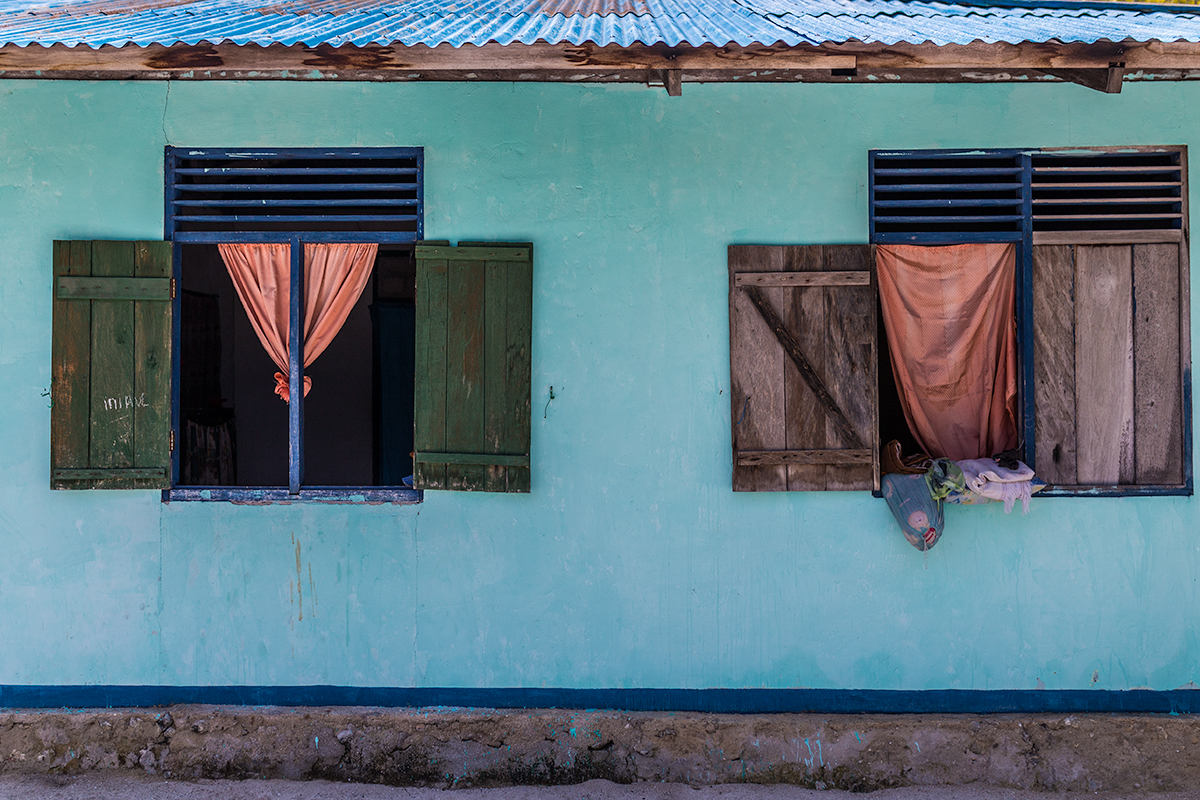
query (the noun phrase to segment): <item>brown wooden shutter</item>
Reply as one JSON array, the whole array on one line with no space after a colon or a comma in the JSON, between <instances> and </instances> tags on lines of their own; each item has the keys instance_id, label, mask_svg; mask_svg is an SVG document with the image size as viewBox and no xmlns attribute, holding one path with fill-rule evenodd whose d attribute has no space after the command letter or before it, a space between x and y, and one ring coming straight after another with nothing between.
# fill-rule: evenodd
<instances>
[{"instance_id":1,"label":"brown wooden shutter","mask_svg":"<svg viewBox=\"0 0 1200 800\"><path fill-rule=\"evenodd\" d=\"M1178 242L1120 243L1123 232L1106 234L1111 244L1047 244L1034 246L1033 287L1036 473L1051 485L1104 487L1126 485L1181 486L1185 481L1184 387L1190 364L1186 253Z\"/></svg>"},{"instance_id":2,"label":"brown wooden shutter","mask_svg":"<svg viewBox=\"0 0 1200 800\"><path fill-rule=\"evenodd\" d=\"M53 252L54 285L52 365L51 484L56 489L95 489L166 488L170 485L170 440L172 293L172 250L169 242L55 241Z\"/></svg>"},{"instance_id":3,"label":"brown wooden shutter","mask_svg":"<svg viewBox=\"0 0 1200 800\"><path fill-rule=\"evenodd\" d=\"M876 308L873 249L868 245L758 246L729 246L731 391L734 491L870 490L878 488Z\"/></svg>"},{"instance_id":4,"label":"brown wooden shutter","mask_svg":"<svg viewBox=\"0 0 1200 800\"><path fill-rule=\"evenodd\" d=\"M500 492L530 492L530 395L532 319L532 246L528 244L461 244L457 246L422 244L416 247L417 289L415 420L415 487L425 489L451 489Z\"/></svg>"}]
</instances>

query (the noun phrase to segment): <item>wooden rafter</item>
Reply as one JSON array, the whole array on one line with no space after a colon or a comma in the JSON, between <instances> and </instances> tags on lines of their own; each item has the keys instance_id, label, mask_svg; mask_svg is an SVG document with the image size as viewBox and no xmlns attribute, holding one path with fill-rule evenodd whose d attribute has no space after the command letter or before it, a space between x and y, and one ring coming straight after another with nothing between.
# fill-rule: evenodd
<instances>
[{"instance_id":1,"label":"wooden rafter","mask_svg":"<svg viewBox=\"0 0 1200 800\"><path fill-rule=\"evenodd\" d=\"M1081 69L1053 69L1041 70L1045 74L1108 94L1120 93L1126 69L1126 65L1119 63L1114 63L1107 68Z\"/></svg>"}]
</instances>

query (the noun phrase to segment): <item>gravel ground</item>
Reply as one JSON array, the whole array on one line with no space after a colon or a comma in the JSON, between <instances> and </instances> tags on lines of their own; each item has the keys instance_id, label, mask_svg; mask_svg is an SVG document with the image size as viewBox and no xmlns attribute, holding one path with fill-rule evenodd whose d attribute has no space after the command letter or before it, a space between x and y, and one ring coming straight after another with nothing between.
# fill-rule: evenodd
<instances>
[{"instance_id":1,"label":"gravel ground","mask_svg":"<svg viewBox=\"0 0 1200 800\"><path fill-rule=\"evenodd\" d=\"M682 784L616 784L601 780L563 787L513 787L476 789L401 788L371 785L269 780L181 782L126 774L93 773L75 777L32 775L0 775L0 799L5 800L847 800L866 797L839 791L819 791L779 785L770 786L741 784L695 787ZM1200 792L1158 793L1047 793L982 786L944 787L946 786L891 789L870 793L870 800L1121 800L1200 800Z\"/></svg>"}]
</instances>

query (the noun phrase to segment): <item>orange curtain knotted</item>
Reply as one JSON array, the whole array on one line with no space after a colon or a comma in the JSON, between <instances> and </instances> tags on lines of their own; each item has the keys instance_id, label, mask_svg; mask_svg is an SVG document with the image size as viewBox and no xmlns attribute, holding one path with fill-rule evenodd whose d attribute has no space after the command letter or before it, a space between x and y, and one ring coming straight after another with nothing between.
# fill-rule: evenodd
<instances>
[{"instance_id":1,"label":"orange curtain knotted","mask_svg":"<svg viewBox=\"0 0 1200 800\"><path fill-rule=\"evenodd\" d=\"M290 244L219 244L219 250L244 308L263 347L281 371L275 374L275 393L286 402L289 398ZM377 254L378 244L306 244L304 248L304 286L303 363L306 368L323 352L341 328L365 287ZM304 377L304 395L311 389L311 378Z\"/></svg>"},{"instance_id":2,"label":"orange curtain knotted","mask_svg":"<svg viewBox=\"0 0 1200 800\"><path fill-rule=\"evenodd\" d=\"M986 457L1017 446L1017 365L1015 311L1015 246L1011 244L967 244L933 247L910 245L877 246L879 294L895 379L908 425L919 445L930 455L958 460Z\"/></svg>"}]
</instances>

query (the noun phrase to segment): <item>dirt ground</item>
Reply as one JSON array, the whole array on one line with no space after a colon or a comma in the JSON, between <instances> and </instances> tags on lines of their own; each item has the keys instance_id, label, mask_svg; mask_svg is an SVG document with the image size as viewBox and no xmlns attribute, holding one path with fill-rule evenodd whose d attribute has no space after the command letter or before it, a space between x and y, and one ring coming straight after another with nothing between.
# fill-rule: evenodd
<instances>
[{"instance_id":1,"label":"dirt ground","mask_svg":"<svg viewBox=\"0 0 1200 800\"><path fill-rule=\"evenodd\" d=\"M504 798L623 800L721 797L731 800L810 796L802 791L900 792L884 798L936 797L934 790L905 787L953 787L945 797L1009 800L1017 789L1066 793L1115 792L1200 792L1200 715L737 715L564 710L313 708L173 706L156 709L51 710L0 712L0 799L122 797L257 800L276 797L425 798L448 788L458 793L484 789Z\"/></svg>"},{"instance_id":2,"label":"dirt ground","mask_svg":"<svg viewBox=\"0 0 1200 800\"><path fill-rule=\"evenodd\" d=\"M734 784L696 787L675 783L641 783L622 785L599 779L571 786L470 789L415 788L311 781L264 780L183 782L132 774L101 772L71 777L36 775L0 775L0 797L4 800L848 800L867 797L873 800L1084 800L1200 800L1200 791L1163 793L1079 792L1048 793L985 786L939 787L907 787L860 794L836 790L822 791L791 786Z\"/></svg>"}]
</instances>

